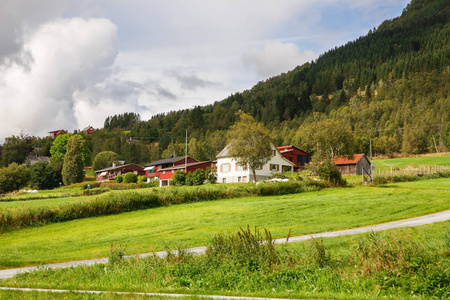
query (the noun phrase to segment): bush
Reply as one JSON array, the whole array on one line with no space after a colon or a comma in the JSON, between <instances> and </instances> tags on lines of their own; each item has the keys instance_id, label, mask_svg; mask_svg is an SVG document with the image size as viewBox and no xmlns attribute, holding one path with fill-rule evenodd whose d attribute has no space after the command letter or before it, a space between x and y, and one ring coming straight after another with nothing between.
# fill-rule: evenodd
<instances>
[{"instance_id":1,"label":"bush","mask_svg":"<svg viewBox=\"0 0 450 300\"><path fill-rule=\"evenodd\" d=\"M30 185L32 188L43 189L52 189L59 186L58 174L54 168L50 165L43 162L38 162L30 167Z\"/></svg>"},{"instance_id":2,"label":"bush","mask_svg":"<svg viewBox=\"0 0 450 300\"><path fill-rule=\"evenodd\" d=\"M147 181L147 177L144 175L139 175L141 176L137 176L137 183L139 184L146 183Z\"/></svg>"},{"instance_id":3,"label":"bush","mask_svg":"<svg viewBox=\"0 0 450 300\"><path fill-rule=\"evenodd\" d=\"M320 178L329 182L334 185L339 186L345 186L346 184L346 180L342 178L342 176L339 170L335 164L331 163L328 161L327 161L319 166L318 174Z\"/></svg>"},{"instance_id":4,"label":"bush","mask_svg":"<svg viewBox=\"0 0 450 300\"><path fill-rule=\"evenodd\" d=\"M124 178L122 175L117 175L115 178L115 182L118 183L122 183Z\"/></svg>"},{"instance_id":5,"label":"bush","mask_svg":"<svg viewBox=\"0 0 450 300\"><path fill-rule=\"evenodd\" d=\"M205 182L206 178L206 174L205 170L201 169L198 169L193 172L193 185L201 185Z\"/></svg>"},{"instance_id":6,"label":"bush","mask_svg":"<svg viewBox=\"0 0 450 300\"><path fill-rule=\"evenodd\" d=\"M0 193L6 193L14 191L19 189L28 185L30 177L30 172L29 168L24 165L19 165L16 163L11 163L8 167L4 167L0 169Z\"/></svg>"},{"instance_id":7,"label":"bush","mask_svg":"<svg viewBox=\"0 0 450 300\"><path fill-rule=\"evenodd\" d=\"M171 184L175 186L180 186L185 185L186 181L186 174L184 171L178 170L173 174Z\"/></svg>"},{"instance_id":8,"label":"bush","mask_svg":"<svg viewBox=\"0 0 450 300\"><path fill-rule=\"evenodd\" d=\"M136 174L132 172L128 172L130 173L126 173L123 178L123 183L137 183L138 179Z\"/></svg>"},{"instance_id":9,"label":"bush","mask_svg":"<svg viewBox=\"0 0 450 300\"><path fill-rule=\"evenodd\" d=\"M207 169L206 167L206 172L207 182L214 184L217 182L217 171L216 167L208 167Z\"/></svg>"}]
</instances>

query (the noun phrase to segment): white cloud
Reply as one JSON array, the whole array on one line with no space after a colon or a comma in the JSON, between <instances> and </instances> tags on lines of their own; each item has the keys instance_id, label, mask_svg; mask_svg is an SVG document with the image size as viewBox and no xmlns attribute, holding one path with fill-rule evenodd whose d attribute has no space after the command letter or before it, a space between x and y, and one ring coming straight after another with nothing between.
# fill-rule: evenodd
<instances>
[{"instance_id":1,"label":"white cloud","mask_svg":"<svg viewBox=\"0 0 450 300\"><path fill-rule=\"evenodd\" d=\"M71 19L59 19L43 25L23 43L23 49L20 53L22 57L27 57L22 63L14 62L0 66L2 77L0 81L0 95L5 109L0 110L0 119L9 125L7 129L0 127L0 136L7 136L11 134L18 134L22 129L25 133L38 134L44 134L48 131L62 128L72 130L87 124L78 124L77 120L79 116L75 109L78 100L77 95L82 92L96 89L95 85L102 80L108 72L116 57L117 29L108 19L87 19L73 18ZM96 99L88 99L94 104Z\"/></svg>"},{"instance_id":2,"label":"white cloud","mask_svg":"<svg viewBox=\"0 0 450 300\"><path fill-rule=\"evenodd\" d=\"M267 78L291 70L297 66L316 58L318 56L312 51L307 51L301 52L299 48L295 44L291 43L269 42L265 44L263 49L259 49L255 47L250 48L243 56L244 63L246 66L255 70L260 78Z\"/></svg>"}]
</instances>

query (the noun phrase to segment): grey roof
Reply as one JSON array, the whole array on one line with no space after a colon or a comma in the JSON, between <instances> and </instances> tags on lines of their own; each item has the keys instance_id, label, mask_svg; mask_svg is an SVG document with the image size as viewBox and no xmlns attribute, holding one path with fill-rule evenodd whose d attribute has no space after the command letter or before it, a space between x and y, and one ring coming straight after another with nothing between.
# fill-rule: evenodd
<instances>
[{"instance_id":1,"label":"grey roof","mask_svg":"<svg viewBox=\"0 0 450 300\"><path fill-rule=\"evenodd\" d=\"M138 166L142 168L142 167L136 164L132 163L129 164L117 165L114 167L110 167L103 169L95 171L94 173L98 173L100 172L116 170L121 169L128 166L133 165L134 165Z\"/></svg>"},{"instance_id":2,"label":"grey roof","mask_svg":"<svg viewBox=\"0 0 450 300\"><path fill-rule=\"evenodd\" d=\"M230 156L229 153L230 144L226 144L228 145L220 152L219 153L216 157L218 158L223 157L228 157Z\"/></svg>"},{"instance_id":3,"label":"grey roof","mask_svg":"<svg viewBox=\"0 0 450 300\"><path fill-rule=\"evenodd\" d=\"M161 165L165 164L169 164L184 158L186 156L178 156L180 157L175 157L159 160L146 165L144 166L147 167Z\"/></svg>"}]
</instances>

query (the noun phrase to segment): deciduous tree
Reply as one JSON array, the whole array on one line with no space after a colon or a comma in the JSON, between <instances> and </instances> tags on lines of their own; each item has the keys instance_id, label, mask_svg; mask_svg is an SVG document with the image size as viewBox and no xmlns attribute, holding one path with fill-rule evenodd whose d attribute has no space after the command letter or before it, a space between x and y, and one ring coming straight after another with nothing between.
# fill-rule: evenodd
<instances>
[{"instance_id":1,"label":"deciduous tree","mask_svg":"<svg viewBox=\"0 0 450 300\"><path fill-rule=\"evenodd\" d=\"M80 144L78 135L73 135L75 136L70 137L67 143L67 149L64 157L64 161L62 171L62 176L64 185L69 185L75 183L81 182L84 177L84 167L82 157L80 153Z\"/></svg>"},{"instance_id":2,"label":"deciduous tree","mask_svg":"<svg viewBox=\"0 0 450 300\"><path fill-rule=\"evenodd\" d=\"M256 169L265 164L269 161L272 155L272 142L270 141L268 132L261 123L256 122L254 118L247 114L241 113L240 120L233 125L228 132L228 138L230 141L228 145L230 156L234 158L238 164L248 166L252 173L254 183L256 180Z\"/></svg>"}]
</instances>

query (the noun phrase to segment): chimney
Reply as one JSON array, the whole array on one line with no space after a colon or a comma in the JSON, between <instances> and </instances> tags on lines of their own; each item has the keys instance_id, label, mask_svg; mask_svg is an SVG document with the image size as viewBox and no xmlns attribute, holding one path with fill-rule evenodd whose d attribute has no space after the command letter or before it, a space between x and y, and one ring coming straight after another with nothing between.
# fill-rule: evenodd
<instances>
[{"instance_id":1,"label":"chimney","mask_svg":"<svg viewBox=\"0 0 450 300\"><path fill-rule=\"evenodd\" d=\"M112 166L114 169L116 166L116 161L113 161Z\"/></svg>"}]
</instances>

